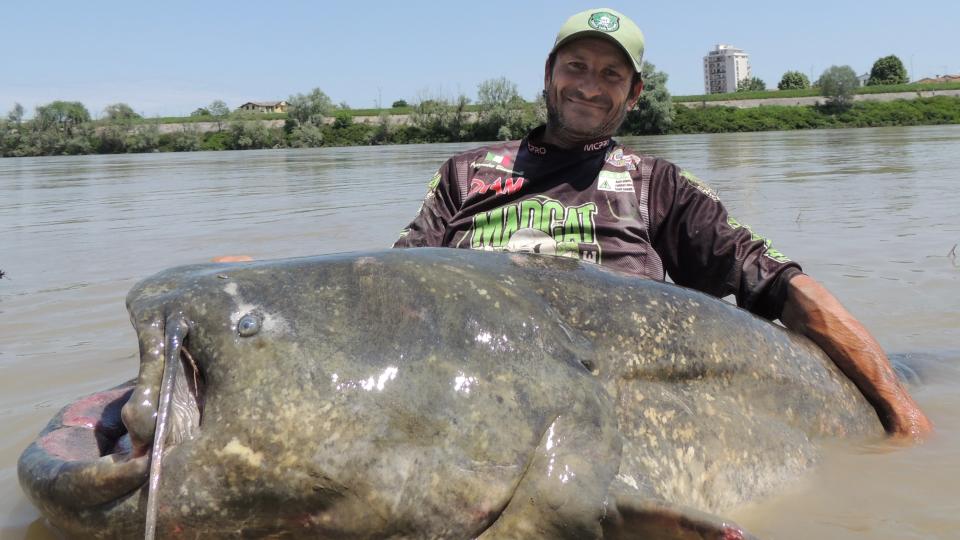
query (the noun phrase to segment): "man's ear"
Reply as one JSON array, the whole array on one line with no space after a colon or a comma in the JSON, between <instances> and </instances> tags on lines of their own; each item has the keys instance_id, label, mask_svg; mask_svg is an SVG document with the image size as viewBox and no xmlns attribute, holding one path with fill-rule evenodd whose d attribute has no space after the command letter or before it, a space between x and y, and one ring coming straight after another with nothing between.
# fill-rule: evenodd
<instances>
[{"instance_id":1,"label":"man's ear","mask_svg":"<svg viewBox=\"0 0 960 540\"><path fill-rule=\"evenodd\" d=\"M633 109L636 105L642 92L643 88L643 83L642 78L635 83L631 89L630 96L628 100L629 104L628 109Z\"/></svg>"},{"instance_id":2,"label":"man's ear","mask_svg":"<svg viewBox=\"0 0 960 540\"><path fill-rule=\"evenodd\" d=\"M548 88L551 79L552 73L552 59L549 55L545 62L544 71L544 89Z\"/></svg>"}]
</instances>

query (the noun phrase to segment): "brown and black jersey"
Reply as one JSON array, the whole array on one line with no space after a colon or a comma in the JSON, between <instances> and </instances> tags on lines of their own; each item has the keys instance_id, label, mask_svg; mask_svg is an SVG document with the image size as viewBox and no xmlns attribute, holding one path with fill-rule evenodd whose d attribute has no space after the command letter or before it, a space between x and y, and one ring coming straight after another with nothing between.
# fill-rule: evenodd
<instances>
[{"instance_id":1,"label":"brown and black jersey","mask_svg":"<svg viewBox=\"0 0 960 540\"><path fill-rule=\"evenodd\" d=\"M544 127L539 127L522 140L487 146L458 154L444 163L430 182L428 193L417 216L403 232L393 247L455 247L485 250L535 253L576 258L630 274L663 280L666 272L674 282L720 297L734 293L740 306L769 319L779 317L786 296L786 282L800 267L770 247L770 243L730 217L714 192L694 176L663 159L638 154L608 138L570 150L540 143Z\"/></svg>"}]
</instances>

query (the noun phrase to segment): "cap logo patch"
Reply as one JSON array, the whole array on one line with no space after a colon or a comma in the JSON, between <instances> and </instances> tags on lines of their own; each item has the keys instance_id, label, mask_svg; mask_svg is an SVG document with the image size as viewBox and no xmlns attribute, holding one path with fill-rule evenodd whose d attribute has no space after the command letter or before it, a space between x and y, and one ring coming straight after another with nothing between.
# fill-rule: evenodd
<instances>
[{"instance_id":1,"label":"cap logo patch","mask_svg":"<svg viewBox=\"0 0 960 540\"><path fill-rule=\"evenodd\" d=\"M588 21L589 26L594 29L605 32L613 32L619 29L619 17L608 12L596 12L591 15Z\"/></svg>"}]
</instances>

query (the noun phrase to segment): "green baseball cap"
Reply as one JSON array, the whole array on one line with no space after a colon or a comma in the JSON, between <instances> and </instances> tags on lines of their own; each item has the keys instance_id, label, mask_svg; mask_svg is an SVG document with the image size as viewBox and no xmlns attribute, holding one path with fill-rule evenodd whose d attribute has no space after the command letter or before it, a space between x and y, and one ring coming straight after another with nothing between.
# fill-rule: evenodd
<instances>
[{"instance_id":1,"label":"green baseball cap","mask_svg":"<svg viewBox=\"0 0 960 540\"><path fill-rule=\"evenodd\" d=\"M642 32L634 22L619 12L609 8L598 8L584 11L576 14L569 18L560 29L550 54L554 53L563 45L573 40L585 37L598 37L609 40L619 46L632 61L635 72L639 73L642 69L642 60L645 42Z\"/></svg>"}]
</instances>

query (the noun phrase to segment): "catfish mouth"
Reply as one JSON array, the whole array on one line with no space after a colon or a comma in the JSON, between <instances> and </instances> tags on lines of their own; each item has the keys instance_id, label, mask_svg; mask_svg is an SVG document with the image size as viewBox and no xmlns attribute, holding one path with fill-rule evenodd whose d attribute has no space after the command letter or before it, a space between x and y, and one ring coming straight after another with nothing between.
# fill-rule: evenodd
<instances>
[{"instance_id":1,"label":"catfish mouth","mask_svg":"<svg viewBox=\"0 0 960 540\"><path fill-rule=\"evenodd\" d=\"M166 341L172 345L160 358L163 364L177 363L167 394L157 396L157 387L144 391L144 363L151 360L149 353L141 356L141 378L135 386L133 380L114 388L84 397L64 407L20 457L17 469L21 485L36 505L42 508L52 505L73 512L118 501L134 494L148 482L151 463L150 454L155 445L153 435L161 410L149 407L158 400L144 400L143 395L169 400L167 436L164 440L168 450L199 435L203 413L206 382L192 351L183 322L165 328ZM150 440L138 440L136 434L146 432L151 434ZM147 420L154 425L144 426L140 420Z\"/></svg>"}]
</instances>

